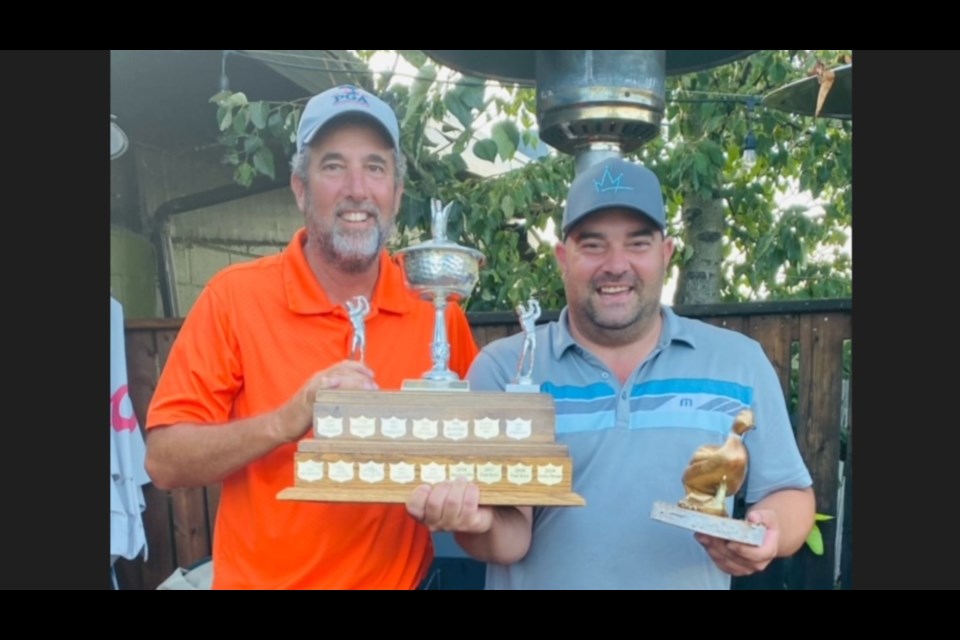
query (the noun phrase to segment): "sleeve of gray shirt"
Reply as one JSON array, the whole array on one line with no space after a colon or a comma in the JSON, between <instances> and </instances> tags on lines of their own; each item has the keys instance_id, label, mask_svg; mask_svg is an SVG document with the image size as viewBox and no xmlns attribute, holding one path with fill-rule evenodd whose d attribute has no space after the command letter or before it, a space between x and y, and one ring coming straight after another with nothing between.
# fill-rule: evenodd
<instances>
[{"instance_id":1,"label":"sleeve of gray shirt","mask_svg":"<svg viewBox=\"0 0 960 640\"><path fill-rule=\"evenodd\" d=\"M511 369L508 365L511 360L509 355L513 350L510 344L518 341L508 338L498 340L484 347L474 360L468 373L467 377L470 383L470 389L474 391L503 391L515 374L516 360L520 356L517 350Z\"/></svg>"}]
</instances>

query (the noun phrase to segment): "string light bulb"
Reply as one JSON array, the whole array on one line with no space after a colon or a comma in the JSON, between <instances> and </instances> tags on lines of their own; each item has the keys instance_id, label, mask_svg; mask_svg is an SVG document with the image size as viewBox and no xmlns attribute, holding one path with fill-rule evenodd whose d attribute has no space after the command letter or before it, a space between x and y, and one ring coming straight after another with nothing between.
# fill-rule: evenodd
<instances>
[{"instance_id":1,"label":"string light bulb","mask_svg":"<svg viewBox=\"0 0 960 640\"><path fill-rule=\"evenodd\" d=\"M744 141L743 151L741 161L744 167L751 168L756 164L757 156L756 148L757 146L757 142L756 137L752 131L748 131Z\"/></svg>"},{"instance_id":2,"label":"string light bulb","mask_svg":"<svg viewBox=\"0 0 960 640\"><path fill-rule=\"evenodd\" d=\"M747 132L744 142L741 160L743 166L748 169L752 168L756 164L757 156L757 139L752 129L752 119L753 111L757 103L757 98L752 96L746 99L747 112L746 116Z\"/></svg>"},{"instance_id":3,"label":"string light bulb","mask_svg":"<svg viewBox=\"0 0 960 640\"><path fill-rule=\"evenodd\" d=\"M221 69L219 81L219 90L222 92L226 92L230 91L230 84L226 69L227 57L233 52L230 50L222 50L221 57Z\"/></svg>"}]
</instances>

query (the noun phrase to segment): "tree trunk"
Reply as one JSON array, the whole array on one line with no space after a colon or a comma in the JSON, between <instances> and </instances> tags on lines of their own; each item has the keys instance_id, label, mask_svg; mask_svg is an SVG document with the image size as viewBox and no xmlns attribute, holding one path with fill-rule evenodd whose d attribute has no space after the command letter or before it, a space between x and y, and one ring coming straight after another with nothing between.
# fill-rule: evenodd
<instances>
[{"instance_id":1,"label":"tree trunk","mask_svg":"<svg viewBox=\"0 0 960 640\"><path fill-rule=\"evenodd\" d=\"M722 256L725 218L723 199L706 199L699 195L687 193L685 197L682 215L683 223L683 236L685 253L692 249L693 253L689 260L681 267L675 299L675 304L705 304L721 302L720 289Z\"/></svg>"}]
</instances>

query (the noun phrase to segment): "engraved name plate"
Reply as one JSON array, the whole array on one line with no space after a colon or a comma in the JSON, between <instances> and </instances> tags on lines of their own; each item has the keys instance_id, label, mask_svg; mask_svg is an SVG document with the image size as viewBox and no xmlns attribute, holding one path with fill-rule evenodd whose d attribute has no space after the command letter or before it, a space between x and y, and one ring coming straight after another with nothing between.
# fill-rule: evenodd
<instances>
[{"instance_id":1,"label":"engraved name plate","mask_svg":"<svg viewBox=\"0 0 960 640\"><path fill-rule=\"evenodd\" d=\"M452 481L461 478L467 481L472 482L474 479L474 465L466 463L462 461L456 464L449 465L449 475Z\"/></svg>"},{"instance_id":2,"label":"engraved name plate","mask_svg":"<svg viewBox=\"0 0 960 640\"><path fill-rule=\"evenodd\" d=\"M508 480L512 483L519 485L527 484L532 481L533 476L532 469L532 465L521 464L520 463L513 465L508 465L507 474Z\"/></svg>"},{"instance_id":3,"label":"engraved name plate","mask_svg":"<svg viewBox=\"0 0 960 640\"><path fill-rule=\"evenodd\" d=\"M517 418L519 419L506 420L506 433L508 437L519 440L529 438L532 432L532 424L530 420Z\"/></svg>"},{"instance_id":4,"label":"engraved name plate","mask_svg":"<svg viewBox=\"0 0 960 640\"><path fill-rule=\"evenodd\" d=\"M343 434L343 422L342 418L330 416L316 417L316 426L315 430L317 435L328 437L335 437Z\"/></svg>"},{"instance_id":5,"label":"engraved name plate","mask_svg":"<svg viewBox=\"0 0 960 640\"><path fill-rule=\"evenodd\" d=\"M436 438L438 434L438 421L426 419L418 419L413 421L412 433L417 438L426 440Z\"/></svg>"},{"instance_id":6,"label":"engraved name plate","mask_svg":"<svg viewBox=\"0 0 960 640\"><path fill-rule=\"evenodd\" d=\"M560 466L552 464L545 465L537 465L537 478L539 483L550 486L558 484L563 481L563 468Z\"/></svg>"},{"instance_id":7,"label":"engraved name plate","mask_svg":"<svg viewBox=\"0 0 960 640\"><path fill-rule=\"evenodd\" d=\"M487 439L495 438L500 434L499 419L483 418L474 421L474 433L478 438Z\"/></svg>"},{"instance_id":8,"label":"engraved name plate","mask_svg":"<svg viewBox=\"0 0 960 640\"><path fill-rule=\"evenodd\" d=\"M395 439L406 435L407 428L405 419L395 417L383 418L381 424L381 432L383 436Z\"/></svg>"},{"instance_id":9,"label":"engraved name plate","mask_svg":"<svg viewBox=\"0 0 960 640\"><path fill-rule=\"evenodd\" d=\"M383 481L385 477L385 464L372 461L368 461L359 465L359 478L364 481L370 483L377 483Z\"/></svg>"},{"instance_id":10,"label":"engraved name plate","mask_svg":"<svg viewBox=\"0 0 960 640\"><path fill-rule=\"evenodd\" d=\"M389 466L389 475L392 482L403 484L411 482L415 480L415 466L412 464L404 462L400 462L398 463L391 463Z\"/></svg>"},{"instance_id":11,"label":"engraved name plate","mask_svg":"<svg viewBox=\"0 0 960 640\"><path fill-rule=\"evenodd\" d=\"M421 464L421 481L432 484L445 481L446 479L446 469L445 465L434 463L430 463L426 464Z\"/></svg>"},{"instance_id":12,"label":"engraved name plate","mask_svg":"<svg viewBox=\"0 0 960 640\"><path fill-rule=\"evenodd\" d=\"M297 468L297 475L300 479L311 482L315 481L322 480L324 476L324 467L323 462L309 460L307 461L298 461Z\"/></svg>"},{"instance_id":13,"label":"engraved name plate","mask_svg":"<svg viewBox=\"0 0 960 640\"><path fill-rule=\"evenodd\" d=\"M481 465L477 465L477 480L486 484L493 484L502 481L502 465L489 462Z\"/></svg>"},{"instance_id":14,"label":"engraved name plate","mask_svg":"<svg viewBox=\"0 0 960 640\"><path fill-rule=\"evenodd\" d=\"M451 419L449 420L444 420L443 429L444 437L453 440L460 440L466 438L469 434L469 424L467 421L456 419Z\"/></svg>"},{"instance_id":15,"label":"engraved name plate","mask_svg":"<svg viewBox=\"0 0 960 640\"><path fill-rule=\"evenodd\" d=\"M370 418L363 416L350 418L350 423L349 430L352 435L363 438L373 436L375 433L376 420L374 418Z\"/></svg>"},{"instance_id":16,"label":"engraved name plate","mask_svg":"<svg viewBox=\"0 0 960 640\"><path fill-rule=\"evenodd\" d=\"M354 463L341 460L334 463L330 463L329 466L328 475L331 480L342 483L353 480L354 476Z\"/></svg>"}]
</instances>

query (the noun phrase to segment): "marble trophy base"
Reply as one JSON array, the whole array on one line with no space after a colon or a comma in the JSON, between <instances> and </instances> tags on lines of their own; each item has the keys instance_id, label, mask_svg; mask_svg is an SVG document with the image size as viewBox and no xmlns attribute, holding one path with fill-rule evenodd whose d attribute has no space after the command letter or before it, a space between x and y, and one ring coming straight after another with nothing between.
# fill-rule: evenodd
<instances>
[{"instance_id":1,"label":"marble trophy base","mask_svg":"<svg viewBox=\"0 0 960 640\"><path fill-rule=\"evenodd\" d=\"M577 506L586 504L583 498L572 490L573 469L567 446L555 443L555 408L553 398L547 394L515 394L499 392L450 393L446 391L379 391L375 392L328 390L317 393L312 436L301 440L294 455L294 484L277 495L281 500L364 503L406 503L415 486L463 478L479 486L481 505Z\"/></svg>"},{"instance_id":2,"label":"marble trophy base","mask_svg":"<svg viewBox=\"0 0 960 640\"><path fill-rule=\"evenodd\" d=\"M652 519L689 530L706 534L714 537L743 543L754 546L762 544L766 530L764 526L736 519L708 514L680 507L674 504L657 501L654 505L651 514Z\"/></svg>"}]
</instances>

